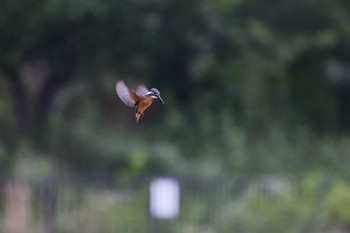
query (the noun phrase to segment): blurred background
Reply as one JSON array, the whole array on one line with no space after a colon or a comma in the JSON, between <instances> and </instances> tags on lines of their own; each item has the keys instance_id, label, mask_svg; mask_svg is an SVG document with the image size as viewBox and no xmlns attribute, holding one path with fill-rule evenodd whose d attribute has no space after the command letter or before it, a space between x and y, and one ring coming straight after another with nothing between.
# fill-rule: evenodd
<instances>
[{"instance_id":1,"label":"blurred background","mask_svg":"<svg viewBox=\"0 0 350 233\"><path fill-rule=\"evenodd\" d=\"M343 0L215 0L83 0L79 1L59 0L4 0L0 9L0 157L1 185L0 224L1 232L71 232L176 232L180 233L199 232L350 232L350 120L350 2ZM156 219L149 214L149 184L155 176L174 177L180 184L180 211L174 219ZM156 100L138 124L134 124L133 111L122 103L115 93L116 80L124 80L131 89L142 83L160 90L165 106Z\"/></svg>"}]
</instances>

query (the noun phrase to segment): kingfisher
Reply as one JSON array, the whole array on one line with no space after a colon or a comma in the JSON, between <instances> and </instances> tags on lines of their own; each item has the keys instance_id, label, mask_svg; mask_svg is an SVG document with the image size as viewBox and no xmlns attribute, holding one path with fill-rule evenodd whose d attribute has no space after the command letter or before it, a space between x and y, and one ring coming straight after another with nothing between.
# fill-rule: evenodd
<instances>
[{"instance_id":1,"label":"kingfisher","mask_svg":"<svg viewBox=\"0 0 350 233\"><path fill-rule=\"evenodd\" d=\"M151 88L150 90L143 84L140 85L134 90L129 89L124 82L125 81L120 80L116 82L116 92L119 97L126 105L134 108L135 119L136 123L138 123L140 118L144 115L144 111L150 106L155 99L159 99L164 105L164 102L160 95L160 92L155 88Z\"/></svg>"}]
</instances>

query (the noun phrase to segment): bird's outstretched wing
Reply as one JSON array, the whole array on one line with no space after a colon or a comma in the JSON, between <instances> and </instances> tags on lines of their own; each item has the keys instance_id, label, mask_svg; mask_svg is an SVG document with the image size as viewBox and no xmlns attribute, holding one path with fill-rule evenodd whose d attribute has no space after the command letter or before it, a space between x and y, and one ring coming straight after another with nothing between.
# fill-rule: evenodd
<instances>
[{"instance_id":1,"label":"bird's outstretched wing","mask_svg":"<svg viewBox=\"0 0 350 233\"><path fill-rule=\"evenodd\" d=\"M122 101L123 102L127 105L131 107L134 107L137 101L138 101L137 97L138 98L136 94L127 87L124 82L124 81L119 80L121 81L117 81L116 86L116 92L119 97Z\"/></svg>"},{"instance_id":2,"label":"bird's outstretched wing","mask_svg":"<svg viewBox=\"0 0 350 233\"><path fill-rule=\"evenodd\" d=\"M146 94L150 92L146 86L142 84L138 86L135 91L137 95L142 96L146 96Z\"/></svg>"}]
</instances>

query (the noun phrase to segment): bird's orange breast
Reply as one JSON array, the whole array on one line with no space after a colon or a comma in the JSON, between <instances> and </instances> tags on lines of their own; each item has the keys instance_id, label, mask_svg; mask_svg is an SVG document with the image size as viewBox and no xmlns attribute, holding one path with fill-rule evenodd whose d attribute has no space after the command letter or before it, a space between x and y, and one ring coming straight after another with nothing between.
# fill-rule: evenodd
<instances>
[{"instance_id":1,"label":"bird's orange breast","mask_svg":"<svg viewBox=\"0 0 350 233\"><path fill-rule=\"evenodd\" d=\"M154 99L152 96L148 96L146 97L137 104L139 109L143 111L149 107L152 103Z\"/></svg>"},{"instance_id":2,"label":"bird's orange breast","mask_svg":"<svg viewBox=\"0 0 350 233\"><path fill-rule=\"evenodd\" d=\"M136 122L138 122L141 115L152 103L154 101L154 97L150 96L148 96L144 98L137 103L136 116L135 115L136 119Z\"/></svg>"}]
</instances>

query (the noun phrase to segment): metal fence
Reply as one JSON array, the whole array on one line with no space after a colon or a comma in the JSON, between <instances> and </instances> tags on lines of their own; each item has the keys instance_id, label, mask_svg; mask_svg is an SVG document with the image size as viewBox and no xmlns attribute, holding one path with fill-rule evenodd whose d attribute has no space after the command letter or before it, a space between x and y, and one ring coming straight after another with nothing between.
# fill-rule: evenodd
<instances>
[{"instance_id":1,"label":"metal fence","mask_svg":"<svg viewBox=\"0 0 350 233\"><path fill-rule=\"evenodd\" d=\"M122 179L109 175L75 175L32 180L21 178L6 178L1 181L2 192L0 232L19 233L93 233L97 232L108 233L112 232L131 233L151 233L166 232L173 233L260 232L328 232L334 224L332 222L332 214L328 202L331 187L328 182L321 182L316 179L302 182L292 178L268 177L253 179L202 179L190 177L171 177L172 186L158 185L158 191L153 191L155 196L151 197L152 184L158 177L126 178ZM152 208L158 208L166 213L149 213Z\"/></svg>"}]
</instances>

